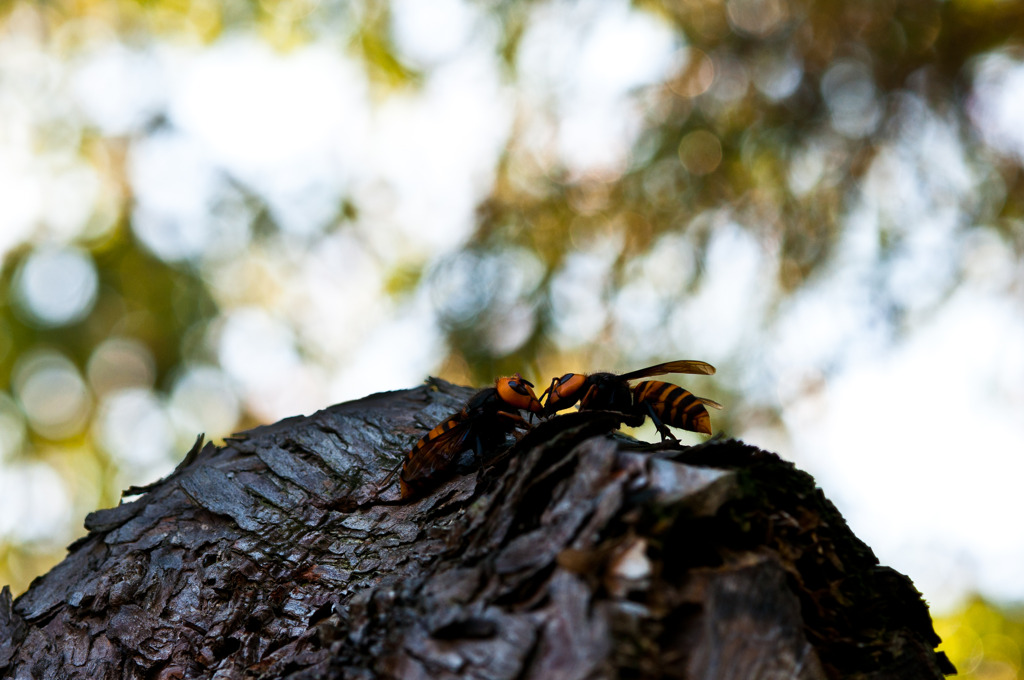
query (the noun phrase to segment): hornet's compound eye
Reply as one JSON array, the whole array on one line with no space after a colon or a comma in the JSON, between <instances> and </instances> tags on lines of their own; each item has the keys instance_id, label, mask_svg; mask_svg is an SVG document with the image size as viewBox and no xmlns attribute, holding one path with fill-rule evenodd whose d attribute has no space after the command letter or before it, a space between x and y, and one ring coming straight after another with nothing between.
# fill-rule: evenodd
<instances>
[{"instance_id":1,"label":"hornet's compound eye","mask_svg":"<svg viewBox=\"0 0 1024 680\"><path fill-rule=\"evenodd\" d=\"M499 379L496 384L498 395L504 402L518 409L524 409L534 412L540 412L541 406L532 389L532 385L517 374L513 376Z\"/></svg>"},{"instance_id":2,"label":"hornet's compound eye","mask_svg":"<svg viewBox=\"0 0 1024 680\"><path fill-rule=\"evenodd\" d=\"M508 381L508 386L513 390L522 395L528 395L526 386L517 381L513 379Z\"/></svg>"}]
</instances>

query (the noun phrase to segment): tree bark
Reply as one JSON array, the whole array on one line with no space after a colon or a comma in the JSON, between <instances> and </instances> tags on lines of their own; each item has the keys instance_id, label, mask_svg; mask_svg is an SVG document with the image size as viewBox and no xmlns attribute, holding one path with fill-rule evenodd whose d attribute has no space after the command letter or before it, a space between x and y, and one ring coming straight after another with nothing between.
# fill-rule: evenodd
<instances>
[{"instance_id":1,"label":"tree bark","mask_svg":"<svg viewBox=\"0 0 1024 680\"><path fill-rule=\"evenodd\" d=\"M136 498L86 517L89 534L69 547L69 556L13 602L7 588L0 596L0 676L15 678L606 678L938 678L953 671L938 645L926 605L907 577L879 564L809 477L778 457L736 441L712 441L696 447L641 446L617 434L607 415L578 413L551 418L473 473L454 476L420 499L392 505L373 503L377 484L422 434L463 404L473 391L434 379L416 389L375 395L244 433L218 447L200 440L171 475L145 488L129 490Z\"/></svg>"}]
</instances>

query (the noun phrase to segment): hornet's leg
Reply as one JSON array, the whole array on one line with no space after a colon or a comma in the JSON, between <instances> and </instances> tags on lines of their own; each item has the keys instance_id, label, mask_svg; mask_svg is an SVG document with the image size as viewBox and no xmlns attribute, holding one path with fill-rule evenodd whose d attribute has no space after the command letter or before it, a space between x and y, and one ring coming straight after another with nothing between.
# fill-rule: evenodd
<instances>
[{"instance_id":1,"label":"hornet's leg","mask_svg":"<svg viewBox=\"0 0 1024 680\"><path fill-rule=\"evenodd\" d=\"M508 419L514 422L514 423L527 429L532 429L532 425L519 415L502 411L498 411L497 415Z\"/></svg>"},{"instance_id":2,"label":"hornet's leg","mask_svg":"<svg viewBox=\"0 0 1024 680\"><path fill-rule=\"evenodd\" d=\"M591 395L595 393L597 389L597 384L592 384L584 396L579 403L578 410L584 410L589 407L587 405L590 399Z\"/></svg>"},{"instance_id":3,"label":"hornet's leg","mask_svg":"<svg viewBox=\"0 0 1024 680\"><path fill-rule=\"evenodd\" d=\"M649 416L652 420L662 438L662 443L669 439L678 444L678 439L673 435L669 429L660 419L655 412L652 405L648 402L643 402L646 408Z\"/></svg>"},{"instance_id":4,"label":"hornet's leg","mask_svg":"<svg viewBox=\"0 0 1024 680\"><path fill-rule=\"evenodd\" d=\"M553 395L554 389L559 379L560 378L552 378L551 383L547 389L541 394L540 400L544 405L546 407L552 395Z\"/></svg>"},{"instance_id":5,"label":"hornet's leg","mask_svg":"<svg viewBox=\"0 0 1024 680\"><path fill-rule=\"evenodd\" d=\"M396 472L403 466L406 461L404 456L389 473L379 485L376 494L378 495L389 487Z\"/></svg>"},{"instance_id":6,"label":"hornet's leg","mask_svg":"<svg viewBox=\"0 0 1024 680\"><path fill-rule=\"evenodd\" d=\"M498 417L503 417L513 422L513 430L512 432L517 441L521 438L522 434L515 431L515 426L521 427L527 430L533 429L533 425L519 415L502 411L497 412Z\"/></svg>"}]
</instances>

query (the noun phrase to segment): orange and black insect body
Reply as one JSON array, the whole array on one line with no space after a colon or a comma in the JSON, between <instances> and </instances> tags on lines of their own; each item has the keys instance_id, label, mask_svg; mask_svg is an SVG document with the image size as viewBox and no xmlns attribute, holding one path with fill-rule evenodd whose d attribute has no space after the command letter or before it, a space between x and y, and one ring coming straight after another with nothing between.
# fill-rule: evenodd
<instances>
[{"instance_id":1,"label":"orange and black insect body","mask_svg":"<svg viewBox=\"0 0 1024 680\"><path fill-rule=\"evenodd\" d=\"M664 439L672 436L665 427L665 423L684 430L707 434L712 434L709 414L705 405L722 408L715 402L697 397L687 390L674 384L660 381L643 381L635 386L633 390L634 403L638 407L642 407L652 419Z\"/></svg>"},{"instance_id":2,"label":"orange and black insect body","mask_svg":"<svg viewBox=\"0 0 1024 680\"><path fill-rule=\"evenodd\" d=\"M463 452L472 449L480 461L484 449L498 443L517 428L530 428L530 424L519 414L520 410L530 411L531 416L543 410L532 388L533 384L516 374L511 377L498 378L494 387L485 388L471 397L464 408L445 419L418 441L406 455L399 478L402 500L413 497L437 483L442 476L451 472ZM390 474L382 489L390 479Z\"/></svg>"},{"instance_id":3,"label":"orange and black insect body","mask_svg":"<svg viewBox=\"0 0 1024 680\"><path fill-rule=\"evenodd\" d=\"M600 410L617 412L623 415L622 423L637 427L650 416L663 439L676 439L667 426L711 435L710 417L705 406L721 408L720 404L709 399L698 397L681 387L660 381L644 381L631 388L630 381L652 376L674 373L712 375L716 369L706 362L681 360L656 365L619 375L610 373L597 373L586 375L571 373L554 379L542 395L544 400L543 415L549 415L578 403L580 410Z\"/></svg>"}]
</instances>

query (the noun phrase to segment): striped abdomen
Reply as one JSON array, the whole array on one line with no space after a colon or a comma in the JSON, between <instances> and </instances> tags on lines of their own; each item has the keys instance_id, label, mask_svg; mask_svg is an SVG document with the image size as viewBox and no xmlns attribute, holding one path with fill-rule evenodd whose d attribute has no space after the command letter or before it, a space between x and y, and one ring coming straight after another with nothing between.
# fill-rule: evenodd
<instances>
[{"instance_id":1,"label":"striped abdomen","mask_svg":"<svg viewBox=\"0 0 1024 680\"><path fill-rule=\"evenodd\" d=\"M707 434L711 434L710 418L704 403L690 392L676 385L660 381L643 381L633 388L634 402L640 412L646 412L646 404L650 406L659 419L666 425L690 431Z\"/></svg>"}]
</instances>

